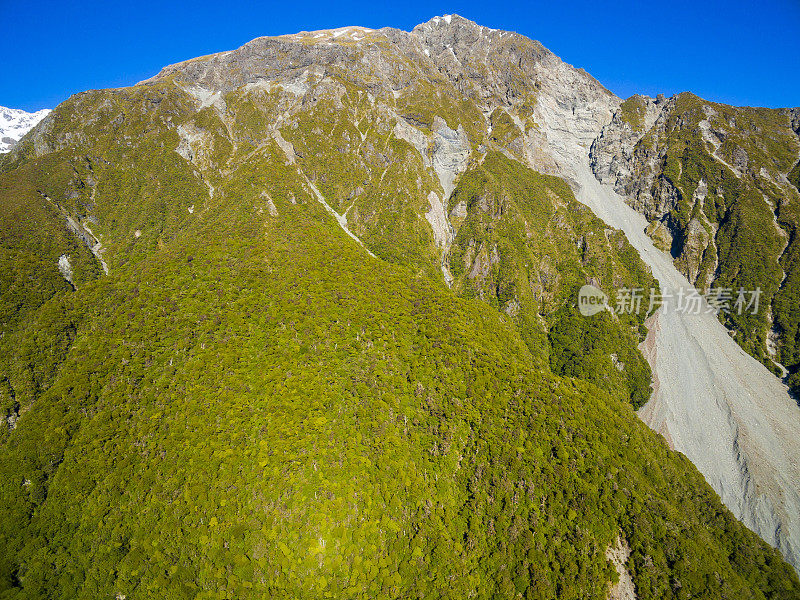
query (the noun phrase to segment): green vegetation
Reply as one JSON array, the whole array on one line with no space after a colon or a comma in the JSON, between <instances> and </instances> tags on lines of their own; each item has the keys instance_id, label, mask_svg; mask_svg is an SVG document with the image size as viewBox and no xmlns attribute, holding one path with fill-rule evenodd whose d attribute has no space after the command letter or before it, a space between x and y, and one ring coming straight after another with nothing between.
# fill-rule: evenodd
<instances>
[{"instance_id":1,"label":"green vegetation","mask_svg":"<svg viewBox=\"0 0 800 600\"><path fill-rule=\"evenodd\" d=\"M454 290L466 297L479 297L505 314L516 323L532 354L540 357L558 374L582 378L630 400L637 408L650 397L650 368L636 348L644 333L643 322L649 306L650 290L659 288L621 232L610 230L579 203L563 180L537 173L497 152L488 154L480 165L464 174L450 200L450 210L462 205L465 217L453 219L457 234L449 255L450 269L455 279ZM589 282L605 291L615 308L618 288L643 288L641 311L635 314L598 315L588 320L578 314L576 301L579 288Z\"/></svg>"},{"instance_id":2,"label":"green vegetation","mask_svg":"<svg viewBox=\"0 0 800 600\"><path fill-rule=\"evenodd\" d=\"M490 116L489 122L492 128L489 138L492 142L502 148L506 148L515 141L522 137L522 133L509 114L499 108L494 110Z\"/></svg>"},{"instance_id":3,"label":"green vegetation","mask_svg":"<svg viewBox=\"0 0 800 600\"><path fill-rule=\"evenodd\" d=\"M474 104L459 94L454 90L450 91L449 83L439 75L440 79L430 82L415 81L396 101L398 114L419 128L430 130L436 116L442 118L451 129L456 129L459 125L463 126L473 141L479 141L485 134L483 126L484 120L483 115Z\"/></svg>"},{"instance_id":4,"label":"green vegetation","mask_svg":"<svg viewBox=\"0 0 800 600\"><path fill-rule=\"evenodd\" d=\"M629 125L633 131L643 133L645 128L646 100L641 96L637 94L625 100L620 106L620 116L621 120Z\"/></svg>"},{"instance_id":5,"label":"green vegetation","mask_svg":"<svg viewBox=\"0 0 800 600\"><path fill-rule=\"evenodd\" d=\"M790 172L788 176L789 181L800 191L800 161L799 161Z\"/></svg>"},{"instance_id":6,"label":"green vegetation","mask_svg":"<svg viewBox=\"0 0 800 600\"><path fill-rule=\"evenodd\" d=\"M655 246L665 252L670 252L672 247L672 236L661 221L654 220L649 223L646 229L646 233L652 240Z\"/></svg>"},{"instance_id":7,"label":"green vegetation","mask_svg":"<svg viewBox=\"0 0 800 600\"><path fill-rule=\"evenodd\" d=\"M42 155L32 139L0 165L3 279L0 390L6 415L19 414L16 428L0 430L0 598L543 598L603 599L616 575L604 552L622 534L633 549L629 566L640 598L797 598L800 581L779 555L733 518L693 466L638 420L632 409L648 394L649 374L635 346L641 335L641 315L575 317L575 287L591 279L608 292L627 284L649 289L653 281L620 232L609 230L576 203L565 181L533 172L495 152L464 174L448 207L466 206L448 259L456 281L452 292L440 280L436 250L418 225L423 200L436 184L412 150L352 94L342 101L341 120L363 111L355 126L338 122L322 94L317 110L280 129L299 155L293 164L261 123L282 101L269 94L228 93L225 111L195 109L192 99L169 82L125 90L80 94L57 109L50 129L37 132L50 149ZM339 211L355 200L360 217L349 221L380 258L373 259L340 228L310 192L309 178ZM60 209L101 237L110 271L104 276L95 258L64 227ZM75 264L75 288L66 284L55 266L61 253L69 253ZM178 126L198 133L189 162L180 156ZM317 147L309 142L317 126L326 136ZM377 172L372 161L381 155L392 159ZM409 193L388 203L393 186Z\"/></svg>"},{"instance_id":8,"label":"green vegetation","mask_svg":"<svg viewBox=\"0 0 800 600\"><path fill-rule=\"evenodd\" d=\"M297 119L296 127L283 127L280 132L294 147L300 169L318 188L329 203L341 214L346 214L350 227L370 248L375 254L390 262L406 264L433 277L438 271L438 257L430 227L424 217L430 191L442 193L438 179L424 167L421 155L411 145L395 136L392 131L394 123L378 120L370 109L366 93L352 89L340 102L340 107L333 102L323 101Z\"/></svg>"}]
</instances>

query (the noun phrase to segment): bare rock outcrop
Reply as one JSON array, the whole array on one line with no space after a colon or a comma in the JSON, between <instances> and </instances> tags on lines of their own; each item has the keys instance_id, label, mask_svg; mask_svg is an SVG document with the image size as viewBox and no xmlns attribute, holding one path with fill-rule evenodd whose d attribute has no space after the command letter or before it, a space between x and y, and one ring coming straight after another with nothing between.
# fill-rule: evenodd
<instances>
[{"instance_id":1,"label":"bare rock outcrop","mask_svg":"<svg viewBox=\"0 0 800 600\"><path fill-rule=\"evenodd\" d=\"M630 556L631 552L628 542L622 536L618 537L614 546L609 547L606 551L606 557L614 566L619 578L617 583L612 586L608 596L608 600L637 600L636 589L630 573L627 567L627 562Z\"/></svg>"},{"instance_id":2,"label":"bare rock outcrop","mask_svg":"<svg viewBox=\"0 0 800 600\"><path fill-rule=\"evenodd\" d=\"M593 141L590 153L591 166L595 174L601 182L625 189L630 186L635 175L633 153L635 146L653 126L669 102L662 95L655 99L644 96L637 95L625 101L633 106L631 110L637 119L631 118L626 111L620 109L615 112L610 123L603 128L599 136Z\"/></svg>"}]
</instances>

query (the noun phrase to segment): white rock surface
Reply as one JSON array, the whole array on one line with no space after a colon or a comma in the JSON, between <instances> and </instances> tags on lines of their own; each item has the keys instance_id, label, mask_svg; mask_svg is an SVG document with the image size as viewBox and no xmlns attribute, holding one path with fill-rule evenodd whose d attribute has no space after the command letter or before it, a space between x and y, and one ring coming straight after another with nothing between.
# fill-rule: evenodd
<instances>
[{"instance_id":1,"label":"white rock surface","mask_svg":"<svg viewBox=\"0 0 800 600\"><path fill-rule=\"evenodd\" d=\"M59 258L57 264L59 271L64 279L73 286L73 272L69 256L62 254Z\"/></svg>"},{"instance_id":2,"label":"white rock surface","mask_svg":"<svg viewBox=\"0 0 800 600\"><path fill-rule=\"evenodd\" d=\"M470 153L470 143L463 126L459 125L457 130L450 129L442 118L436 116L433 122L433 129L432 166L438 177L444 191L443 198L432 210L437 216L433 219L426 213L426 217L433 227L436 240L442 249L441 268L447 286L452 286L453 278L449 268L448 257L450 246L454 238L454 232L448 218L447 209L450 197L455 187L455 179L467 169Z\"/></svg>"},{"instance_id":3,"label":"white rock surface","mask_svg":"<svg viewBox=\"0 0 800 600\"><path fill-rule=\"evenodd\" d=\"M316 186L303 174L304 177L307 184L318 201L322 204L326 211L334 217L341 228L344 232L361 246L371 257L376 258L375 256L363 243L348 227L346 215L340 214L333 209Z\"/></svg>"},{"instance_id":4,"label":"white rock surface","mask_svg":"<svg viewBox=\"0 0 800 600\"><path fill-rule=\"evenodd\" d=\"M615 114L609 126L605 127L593 143L591 151L591 160L594 173L602 183L609 183L614 186L620 180L628 181L632 176L633 160L632 153L636 144L657 121L666 107L673 103L660 96L656 99L640 96L644 105L644 113L643 117L644 127L639 131L634 130L628 123L623 122L620 113Z\"/></svg>"},{"instance_id":5,"label":"white rock surface","mask_svg":"<svg viewBox=\"0 0 800 600\"><path fill-rule=\"evenodd\" d=\"M433 167L439 179L444 191L444 201L448 200L454 189L456 177L467 169L470 153L470 141L461 125L455 130L449 128L443 119L437 116L433 122L433 130L434 134L432 156Z\"/></svg>"},{"instance_id":6,"label":"white rock surface","mask_svg":"<svg viewBox=\"0 0 800 600\"><path fill-rule=\"evenodd\" d=\"M631 554L631 550L627 541L622 536L618 537L614 546L610 547L606 551L606 557L614 566L619 578L618 582L611 587L607 600L637 600L635 586L630 573L627 567L627 562Z\"/></svg>"},{"instance_id":7,"label":"white rock surface","mask_svg":"<svg viewBox=\"0 0 800 600\"><path fill-rule=\"evenodd\" d=\"M441 197L436 192L430 192L428 196L429 209L424 215L432 229L436 244L441 250L441 269L447 286L452 285L453 280L447 260L450 247L454 238L454 231L448 216L449 198L455 188L455 180L468 168L471 151L470 141L462 125L456 130L451 129L441 117L437 116L433 119L431 135L425 133L395 114L397 121L393 130L394 135L408 142L419 152L426 167L432 167L442 187L443 193Z\"/></svg>"},{"instance_id":8,"label":"white rock surface","mask_svg":"<svg viewBox=\"0 0 800 600\"><path fill-rule=\"evenodd\" d=\"M434 192L430 192L428 196L428 201L430 205L430 210L425 215L426 219L429 223L433 231L436 244L440 248L449 246L452 239L450 224L445 209L439 196Z\"/></svg>"}]
</instances>

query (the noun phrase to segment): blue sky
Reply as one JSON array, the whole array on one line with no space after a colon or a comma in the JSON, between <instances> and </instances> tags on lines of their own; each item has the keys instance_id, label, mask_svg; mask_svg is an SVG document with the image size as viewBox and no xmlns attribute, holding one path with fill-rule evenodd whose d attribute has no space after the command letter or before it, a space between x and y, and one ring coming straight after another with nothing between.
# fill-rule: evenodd
<instances>
[{"instance_id":1,"label":"blue sky","mask_svg":"<svg viewBox=\"0 0 800 600\"><path fill-rule=\"evenodd\" d=\"M456 13L491 27L516 31L539 41L567 61L585 69L618 95L672 93L690 90L705 98L733 104L777 107L800 105L800 0L769 0L755 4L739 0L658 2L648 1L607 3L578 0L568 4L555 1L412 2L403 0L394 3L300 0L279 3L224 0L184 2L152 1L70 1L0 0L0 105L32 110L54 106L73 93L88 89L130 85L157 73L162 66L192 57L234 48L258 36L351 25L374 27L391 26L407 30L436 15Z\"/></svg>"}]
</instances>

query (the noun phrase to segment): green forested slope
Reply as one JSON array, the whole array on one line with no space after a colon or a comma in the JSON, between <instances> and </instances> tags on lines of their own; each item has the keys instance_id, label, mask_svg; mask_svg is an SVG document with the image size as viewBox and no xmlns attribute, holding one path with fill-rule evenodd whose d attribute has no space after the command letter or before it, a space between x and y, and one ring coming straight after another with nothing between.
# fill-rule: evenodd
<instances>
[{"instance_id":1,"label":"green forested slope","mask_svg":"<svg viewBox=\"0 0 800 600\"><path fill-rule=\"evenodd\" d=\"M639 597L793 597L797 578L777 555L730 516L693 468L639 422L626 403L586 383L561 379L538 369L512 325L474 301L456 300L438 285L366 256L314 205L280 205L281 217L210 238L204 226L160 251L70 295L62 310L79 322L77 338L55 380L4 441L1 467L4 577L8 597L99 597L121 593L129 597L418 597L509 596L518 591L530 597L603 598L612 575L603 552L620 531L630 540Z\"/></svg>"},{"instance_id":2,"label":"green forested slope","mask_svg":"<svg viewBox=\"0 0 800 600\"><path fill-rule=\"evenodd\" d=\"M651 370L635 346L645 337L643 323L649 309L650 291L658 286L622 233L608 228L576 200L566 183L557 177L542 175L496 152L485 155L481 163L464 174L450 199L450 208L457 211L452 223L457 235L448 256L451 272L455 278L454 291L465 297L479 297L506 313L515 322L534 355L544 352L554 372L584 379L630 399L636 409L650 397ZM623 288L642 288L641 312L613 315L606 311L588 318L578 314L575 301L580 287L589 282L606 292L611 306L615 308L617 291ZM548 336L546 342L536 338L544 333Z\"/></svg>"},{"instance_id":3,"label":"green forested slope","mask_svg":"<svg viewBox=\"0 0 800 600\"><path fill-rule=\"evenodd\" d=\"M463 199L467 209L448 258L457 279L451 291L442 282L433 236L423 225L424 197L440 184L392 133L394 121L369 108L375 132L347 133L364 144L347 149L345 137L328 149L345 157L326 170L327 153L313 160L302 136L318 135L299 118L282 131L296 150L294 162L262 128L271 106L269 96L247 105L235 92L225 95L226 109L196 108L190 96L168 81L129 89L81 94L66 102L0 166L4 274L1 407L17 424L0 432L0 598L467 598L604 598L616 574L604 554L621 534L631 546L630 568L640 598L796 598L800 592L796 574L772 549L734 519L692 466L639 421L631 408L646 394L649 377L635 346L641 323L604 314L583 322L574 318L574 287L593 279L606 290L631 281L648 288L652 280L622 237L578 210L567 185L489 153L461 177L449 210ZM340 212L351 193L362 218L349 222L377 259L347 236L311 192L311 180ZM471 247L496 245L499 259L477 281L456 267ZM101 240L109 274L64 225L67 213ZM75 288L59 278L55 261L64 252L75 258ZM178 126L203 137L186 160ZM612 352L630 369L608 375ZM451 127L472 112L461 105ZM505 206L502 215L487 209L492 201ZM339 119L352 117L345 101ZM404 184L408 194L389 193Z\"/></svg>"}]
</instances>

